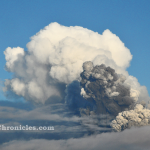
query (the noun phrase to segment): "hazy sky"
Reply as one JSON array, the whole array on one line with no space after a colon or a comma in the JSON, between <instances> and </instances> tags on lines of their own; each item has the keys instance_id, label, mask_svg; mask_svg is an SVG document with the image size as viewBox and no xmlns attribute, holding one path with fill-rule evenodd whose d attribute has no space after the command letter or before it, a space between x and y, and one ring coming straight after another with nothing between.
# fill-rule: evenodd
<instances>
[{"instance_id":1,"label":"hazy sky","mask_svg":"<svg viewBox=\"0 0 150 150\"><path fill-rule=\"evenodd\" d=\"M149 57L150 51L149 52L150 44L149 40L150 30L149 31L150 23L150 13L149 9L150 1L142 0L123 1L115 0L100 1L98 0L93 1L89 0L84 1L74 0L21 0L1 0L0 5L0 64L1 70L0 75L0 79L1 83L5 78L11 78L11 73L6 72L4 68L6 61L3 52L8 47L15 47L19 46L26 49L26 44L30 41L30 37L34 35L41 29L42 29L47 25L52 22L57 22L65 26L81 26L102 34L105 29L109 29L112 33L116 34L130 51L133 56L131 63L131 65L128 69L129 74L135 76L138 80L141 85L145 85L150 93L150 86L149 82L150 70L150 61ZM1 93L0 99L6 99Z\"/></svg>"}]
</instances>

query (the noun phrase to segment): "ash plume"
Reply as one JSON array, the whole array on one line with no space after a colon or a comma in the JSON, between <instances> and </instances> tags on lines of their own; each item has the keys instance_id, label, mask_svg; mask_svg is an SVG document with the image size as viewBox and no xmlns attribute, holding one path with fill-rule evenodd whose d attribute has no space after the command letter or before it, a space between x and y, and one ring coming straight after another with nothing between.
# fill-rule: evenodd
<instances>
[{"instance_id":1,"label":"ash plume","mask_svg":"<svg viewBox=\"0 0 150 150\"><path fill-rule=\"evenodd\" d=\"M125 84L126 80L126 77L120 74L117 74L114 69L110 68L112 67L107 67L103 64L94 66L92 62L88 61L83 63L83 72L80 74L81 78L80 84L81 86L81 92L80 94L88 101L92 103L95 102L95 106L96 108L94 112L98 115L104 114L108 114L117 118L110 123L110 125L114 131L121 131L127 128L129 128L133 126L139 126L137 127L143 126L150 125L150 110L146 108L146 102L144 101L139 102L138 99L139 93L135 90ZM86 113L88 116L91 112L87 109L83 109ZM137 103L141 103L142 104L137 104Z\"/></svg>"},{"instance_id":2,"label":"ash plume","mask_svg":"<svg viewBox=\"0 0 150 150\"><path fill-rule=\"evenodd\" d=\"M124 110L129 108L129 106L133 104L134 100L131 96L130 98L130 88L124 85L124 81L126 80L125 76L116 74L115 71L115 70L110 67L106 67L104 64L93 66L93 63L90 61L88 61L83 63L83 71L80 76L82 77L81 82L80 82L82 87L81 92L81 96L82 94L84 98L91 102L94 101L96 102L96 112L99 114L104 114L108 113L113 115L117 115L120 112Z\"/></svg>"}]
</instances>

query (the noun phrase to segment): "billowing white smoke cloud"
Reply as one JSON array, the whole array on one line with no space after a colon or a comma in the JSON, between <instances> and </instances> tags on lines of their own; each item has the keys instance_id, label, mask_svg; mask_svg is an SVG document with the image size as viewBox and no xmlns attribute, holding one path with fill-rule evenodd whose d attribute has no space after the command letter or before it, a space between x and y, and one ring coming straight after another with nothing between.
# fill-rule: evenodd
<instances>
[{"instance_id":1,"label":"billowing white smoke cloud","mask_svg":"<svg viewBox=\"0 0 150 150\"><path fill-rule=\"evenodd\" d=\"M139 126L150 125L150 110L145 108L142 108L144 107L140 104L137 104L133 110L128 111L124 111L118 114L118 115L115 120L114 119L111 123L112 128L117 131L120 131L125 129L126 128L130 128L132 126Z\"/></svg>"},{"instance_id":2,"label":"billowing white smoke cloud","mask_svg":"<svg viewBox=\"0 0 150 150\"><path fill-rule=\"evenodd\" d=\"M5 81L5 86L4 91L10 91L18 95L23 97L28 100L33 100L36 102L41 102L43 103L52 96L61 97L59 83L69 84L74 80L80 80L80 72L82 72L82 66L83 62L88 61L92 61L94 65L104 64L113 68L118 73L124 74L127 78L128 83L130 87L134 83L133 91L139 91L133 93L134 97L138 97L142 99L149 99L147 91L145 87L141 87L135 77L130 77L125 69L129 66L132 56L128 48L125 47L123 42L114 34L107 29L101 35L96 32L77 26L73 27L73 26L68 27L62 26L57 23L51 23L42 30L32 37L31 36L31 41L27 45L27 51L24 51L24 49L19 47L13 48L8 47L4 52L6 60L6 66L7 70L14 73L14 78Z\"/></svg>"}]
</instances>

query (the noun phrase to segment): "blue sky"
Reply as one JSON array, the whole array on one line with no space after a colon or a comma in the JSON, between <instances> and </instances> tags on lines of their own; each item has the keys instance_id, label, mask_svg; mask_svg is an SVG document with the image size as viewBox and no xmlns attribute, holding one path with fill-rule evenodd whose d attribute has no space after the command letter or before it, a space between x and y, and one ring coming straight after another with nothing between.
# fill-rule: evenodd
<instances>
[{"instance_id":1,"label":"blue sky","mask_svg":"<svg viewBox=\"0 0 150 150\"><path fill-rule=\"evenodd\" d=\"M130 49L133 58L131 62L131 65L128 69L129 74L135 76L138 80L141 85L145 85L150 93L150 85L149 81L150 71L150 61L149 57L150 53L150 44L149 40L150 30L149 31L150 23L150 10L149 12L150 1L146 0L134 0L128 1L110 0L104 1L96 0L94 1L88 0L37 0L2 0L0 3L0 65L1 69L0 76L0 80L4 82L4 79L11 78L12 75L4 70L5 62L3 51L8 47L15 47L19 46L26 49L26 44L30 41L30 37L36 34L39 30L43 28L47 25L52 22L57 22L60 24L67 26L81 26L88 29L92 30L101 34L105 29L108 29L118 36L124 43L126 47ZM6 99L1 93L0 99Z\"/></svg>"}]
</instances>

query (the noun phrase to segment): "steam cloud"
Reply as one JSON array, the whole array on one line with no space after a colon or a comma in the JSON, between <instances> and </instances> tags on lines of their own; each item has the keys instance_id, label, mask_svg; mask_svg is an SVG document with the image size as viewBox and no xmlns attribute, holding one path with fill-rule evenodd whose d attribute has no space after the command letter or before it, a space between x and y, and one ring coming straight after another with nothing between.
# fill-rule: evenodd
<instances>
[{"instance_id":1,"label":"steam cloud","mask_svg":"<svg viewBox=\"0 0 150 150\"><path fill-rule=\"evenodd\" d=\"M66 93L65 100L72 107L75 103L77 108L83 107L84 108L88 107L99 114L104 114L107 112L115 116L120 112L128 109L131 104L136 101L145 101L148 105L149 97L146 87L140 85L135 77L129 75L125 68L129 67L132 56L128 48L126 48L123 42L117 36L107 29L101 35L96 32L77 26L73 27L67 27L60 25L57 23L51 23L31 38L31 41L27 45L27 51L20 47L12 48L8 47L4 52L6 61L6 67L7 71L13 72L14 76L12 79L6 79L3 90L6 94L16 95L24 98L29 101L33 101L37 103L44 103L48 101L63 100ZM82 89L79 83L81 81ZM113 126L117 126L116 122ZM121 127L117 127L119 131ZM83 70L81 69L83 64Z\"/></svg>"}]
</instances>

